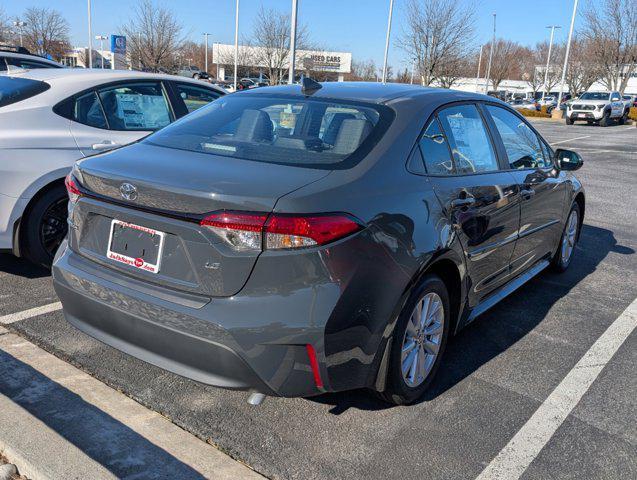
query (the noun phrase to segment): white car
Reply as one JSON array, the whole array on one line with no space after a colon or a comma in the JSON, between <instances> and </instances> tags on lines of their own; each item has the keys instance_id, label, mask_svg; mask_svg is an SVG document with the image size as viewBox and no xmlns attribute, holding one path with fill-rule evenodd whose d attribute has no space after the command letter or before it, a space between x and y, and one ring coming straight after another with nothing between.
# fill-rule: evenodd
<instances>
[{"instance_id":1,"label":"white car","mask_svg":"<svg viewBox=\"0 0 637 480\"><path fill-rule=\"evenodd\" d=\"M625 123L627 119L629 110L622 98L620 92L585 92L578 98L567 105L566 114L566 124L571 125L576 121L582 120L590 124L598 122L600 126L605 127L609 125L611 121L616 121L621 124Z\"/></svg>"},{"instance_id":2,"label":"white car","mask_svg":"<svg viewBox=\"0 0 637 480\"><path fill-rule=\"evenodd\" d=\"M8 250L39 264L48 265L67 230L66 211L67 200L64 179L76 160L136 141L223 95L223 89L199 81L170 75L129 71L57 69L39 69L12 76L0 76L0 249Z\"/></svg>"},{"instance_id":3,"label":"white car","mask_svg":"<svg viewBox=\"0 0 637 480\"><path fill-rule=\"evenodd\" d=\"M0 46L0 75L11 75L19 73L25 70L48 68L64 68L64 65L48 59L32 54L27 50L22 47L6 47Z\"/></svg>"}]
</instances>

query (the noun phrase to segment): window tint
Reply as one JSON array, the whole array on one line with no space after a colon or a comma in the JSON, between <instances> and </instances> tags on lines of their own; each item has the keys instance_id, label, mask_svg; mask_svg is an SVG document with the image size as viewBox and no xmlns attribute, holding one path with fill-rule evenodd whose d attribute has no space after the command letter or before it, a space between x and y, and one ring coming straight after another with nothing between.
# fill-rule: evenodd
<instances>
[{"instance_id":1,"label":"window tint","mask_svg":"<svg viewBox=\"0 0 637 480\"><path fill-rule=\"evenodd\" d=\"M485 126L480 114L474 105L459 105L442 110L438 115L444 131L451 147L457 175L484 172L499 170L496 156Z\"/></svg>"},{"instance_id":2,"label":"window tint","mask_svg":"<svg viewBox=\"0 0 637 480\"><path fill-rule=\"evenodd\" d=\"M547 167L553 165L553 158L554 154L551 148L543 141L541 141L541 145Z\"/></svg>"},{"instance_id":3,"label":"window tint","mask_svg":"<svg viewBox=\"0 0 637 480\"><path fill-rule=\"evenodd\" d=\"M107 129L107 125L106 120L96 93L92 91L79 97L75 100L71 119L80 123L97 128Z\"/></svg>"},{"instance_id":4,"label":"window tint","mask_svg":"<svg viewBox=\"0 0 637 480\"><path fill-rule=\"evenodd\" d=\"M184 102L189 113L194 111L203 106L219 98L220 94L212 90L187 84L179 83L176 86L177 92Z\"/></svg>"},{"instance_id":5,"label":"window tint","mask_svg":"<svg viewBox=\"0 0 637 480\"><path fill-rule=\"evenodd\" d=\"M419 143L424 160L427 172L432 175L445 175L455 173L447 140L436 117L429 124Z\"/></svg>"},{"instance_id":6,"label":"window tint","mask_svg":"<svg viewBox=\"0 0 637 480\"><path fill-rule=\"evenodd\" d=\"M221 98L150 137L146 141L168 147L257 161L323 168L346 168L361 158L357 153L364 143L369 149L382 134L391 120L391 110L382 106L362 104L340 104L318 99L304 98L293 99L262 95L229 95Z\"/></svg>"},{"instance_id":7,"label":"window tint","mask_svg":"<svg viewBox=\"0 0 637 480\"><path fill-rule=\"evenodd\" d=\"M509 164L511 169L542 168L550 166L550 161L544 157L539 139L535 133L526 123L513 113L497 106L487 105L486 107L493 119L504 145L508 158Z\"/></svg>"},{"instance_id":8,"label":"window tint","mask_svg":"<svg viewBox=\"0 0 637 480\"><path fill-rule=\"evenodd\" d=\"M9 65L25 69L30 69L53 68L60 68L59 66L50 64L45 62L41 62L34 60L9 57L7 61Z\"/></svg>"},{"instance_id":9,"label":"window tint","mask_svg":"<svg viewBox=\"0 0 637 480\"><path fill-rule=\"evenodd\" d=\"M0 76L0 107L19 102L39 94L49 89L51 86L44 82L28 79L16 77Z\"/></svg>"},{"instance_id":10,"label":"window tint","mask_svg":"<svg viewBox=\"0 0 637 480\"><path fill-rule=\"evenodd\" d=\"M98 91L110 130L158 130L171 123L170 111L160 83L156 82L148 82L146 83L135 83L104 88Z\"/></svg>"}]
</instances>

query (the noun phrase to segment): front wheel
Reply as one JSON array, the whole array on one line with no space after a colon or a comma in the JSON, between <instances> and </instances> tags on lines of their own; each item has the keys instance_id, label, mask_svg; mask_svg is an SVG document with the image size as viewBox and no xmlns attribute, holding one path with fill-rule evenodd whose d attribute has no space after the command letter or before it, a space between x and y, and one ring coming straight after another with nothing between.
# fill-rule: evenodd
<instances>
[{"instance_id":1,"label":"front wheel","mask_svg":"<svg viewBox=\"0 0 637 480\"><path fill-rule=\"evenodd\" d=\"M620 125L624 125L626 124L628 119L629 111L628 109L625 109L624 112L620 118L619 117L618 124Z\"/></svg>"},{"instance_id":2,"label":"front wheel","mask_svg":"<svg viewBox=\"0 0 637 480\"><path fill-rule=\"evenodd\" d=\"M570 264L572 259L576 244L578 240L579 236L581 218L579 205L574 203L569 213L563 232L558 249L552 260L552 266L554 270L560 273L566 271Z\"/></svg>"},{"instance_id":3,"label":"front wheel","mask_svg":"<svg viewBox=\"0 0 637 480\"><path fill-rule=\"evenodd\" d=\"M606 127L609 125L610 119L610 113L607 109L607 111L605 111L602 118L599 123L601 127Z\"/></svg>"},{"instance_id":4,"label":"front wheel","mask_svg":"<svg viewBox=\"0 0 637 480\"><path fill-rule=\"evenodd\" d=\"M21 236L23 240L24 256L33 263L49 267L58 248L67 233L67 209L68 199L65 187L61 185L57 185L40 196L31 207L23 221Z\"/></svg>"},{"instance_id":5,"label":"front wheel","mask_svg":"<svg viewBox=\"0 0 637 480\"><path fill-rule=\"evenodd\" d=\"M449 332L450 316L449 296L445 285L440 278L434 275L426 275L414 290L399 316L392 341L386 389L379 394L383 400L395 404L409 404L420 398L430 385L440 364L446 345Z\"/></svg>"},{"instance_id":6,"label":"front wheel","mask_svg":"<svg viewBox=\"0 0 637 480\"><path fill-rule=\"evenodd\" d=\"M565 118L566 125L573 125L574 122L573 121L570 117L566 116L566 120Z\"/></svg>"}]
</instances>

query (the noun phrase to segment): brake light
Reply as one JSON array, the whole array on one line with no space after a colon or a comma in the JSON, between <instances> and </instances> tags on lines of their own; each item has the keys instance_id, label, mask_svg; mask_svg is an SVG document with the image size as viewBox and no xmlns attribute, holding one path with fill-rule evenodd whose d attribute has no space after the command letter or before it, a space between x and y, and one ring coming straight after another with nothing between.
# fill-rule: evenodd
<instances>
[{"instance_id":1,"label":"brake light","mask_svg":"<svg viewBox=\"0 0 637 480\"><path fill-rule=\"evenodd\" d=\"M330 243L358 231L362 227L356 222L343 214L312 216L291 216L274 214L268 221L265 227L266 235L266 249L281 249L305 247Z\"/></svg>"},{"instance_id":2,"label":"brake light","mask_svg":"<svg viewBox=\"0 0 637 480\"><path fill-rule=\"evenodd\" d=\"M76 203L79 199L82 194L77 185L75 178L69 173L65 179L65 184L67 191L68 196L71 203Z\"/></svg>"},{"instance_id":3,"label":"brake light","mask_svg":"<svg viewBox=\"0 0 637 480\"><path fill-rule=\"evenodd\" d=\"M268 214L236 212L218 212L210 215L201 220L200 224L213 230L228 244L238 251L259 251L263 249L293 249L327 244L354 233L362 228L360 224L344 214L308 215Z\"/></svg>"}]
</instances>

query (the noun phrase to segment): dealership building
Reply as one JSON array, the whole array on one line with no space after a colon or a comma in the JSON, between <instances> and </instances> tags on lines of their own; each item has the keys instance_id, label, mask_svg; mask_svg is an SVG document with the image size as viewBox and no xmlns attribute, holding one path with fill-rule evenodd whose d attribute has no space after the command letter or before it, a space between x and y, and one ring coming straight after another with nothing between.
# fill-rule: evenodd
<instances>
[{"instance_id":1,"label":"dealership building","mask_svg":"<svg viewBox=\"0 0 637 480\"><path fill-rule=\"evenodd\" d=\"M335 52L308 50L296 50L295 69L297 75L304 72L320 72L322 79L333 81L344 81L345 75L351 73L352 56L351 52ZM239 76L259 76L259 74L267 75L268 67L267 57L276 57L278 52L273 52L264 47L252 46L239 46L238 63L240 69ZM218 67L218 80L225 80L234 75L234 61L235 49L234 45L214 43L212 47L212 62ZM289 62L286 58L281 61L281 70L285 71L289 70Z\"/></svg>"}]
</instances>

